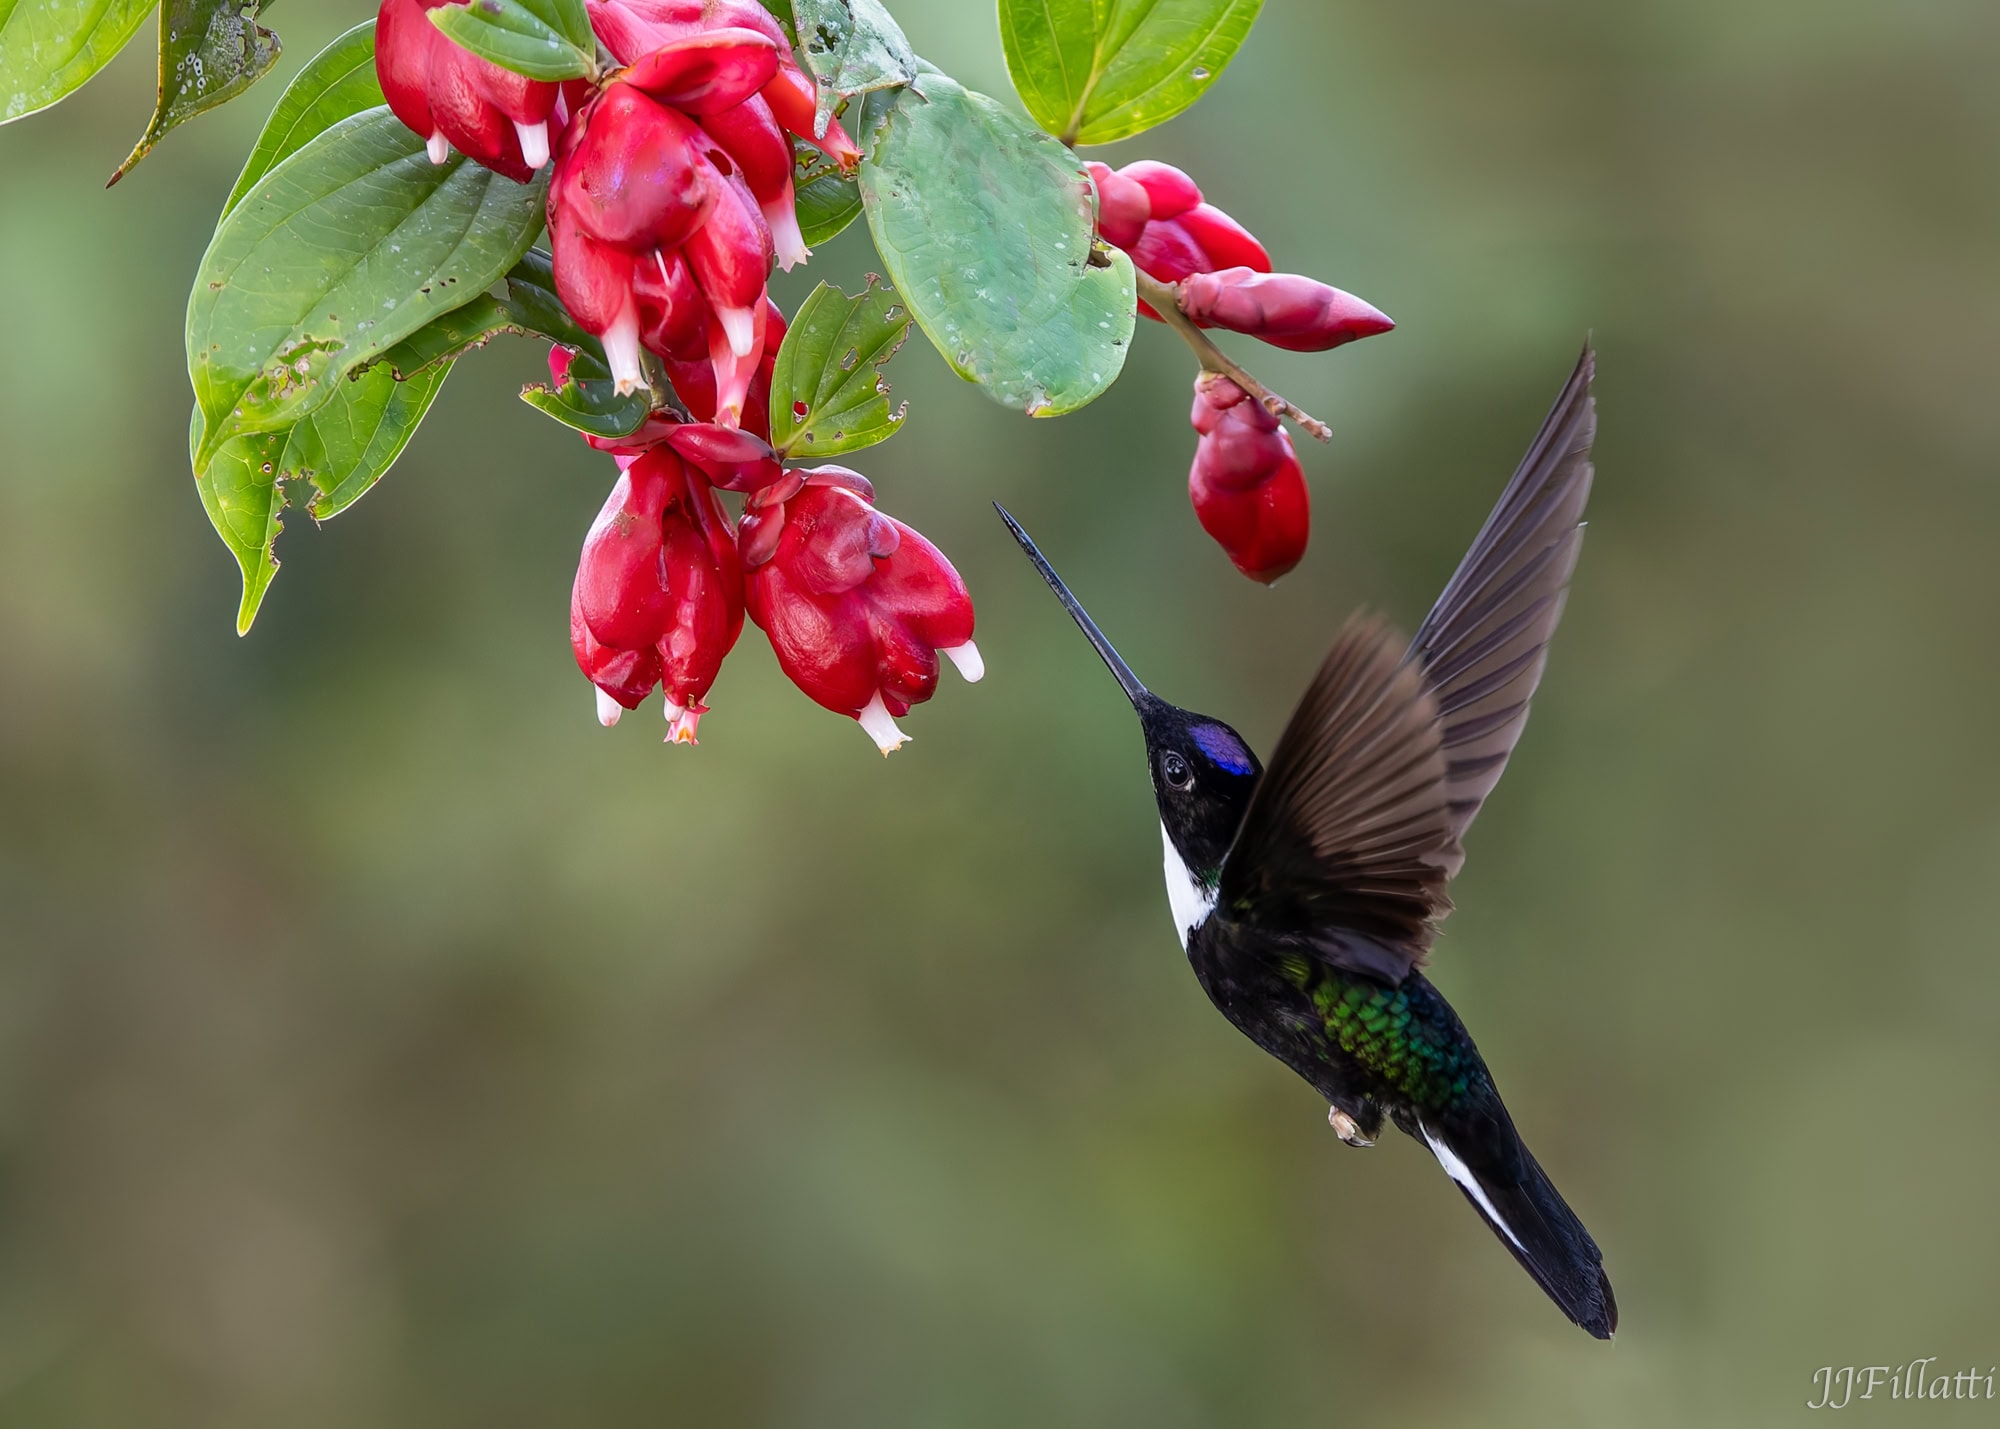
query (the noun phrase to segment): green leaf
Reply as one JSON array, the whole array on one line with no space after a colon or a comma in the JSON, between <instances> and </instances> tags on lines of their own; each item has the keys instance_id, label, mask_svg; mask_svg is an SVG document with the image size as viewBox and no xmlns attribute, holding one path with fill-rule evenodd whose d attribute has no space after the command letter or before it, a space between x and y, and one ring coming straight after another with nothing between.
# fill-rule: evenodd
<instances>
[{"instance_id":1,"label":"green leaf","mask_svg":"<svg viewBox=\"0 0 2000 1429\"><path fill-rule=\"evenodd\" d=\"M385 103L374 65L374 21L368 21L342 34L311 60L282 92L223 208L225 217L264 175L338 120Z\"/></svg>"},{"instance_id":2,"label":"green leaf","mask_svg":"<svg viewBox=\"0 0 2000 1429\"><path fill-rule=\"evenodd\" d=\"M10 122L52 105L86 82L124 47L148 14L157 8L158 0L0 0L0 123Z\"/></svg>"},{"instance_id":3,"label":"green leaf","mask_svg":"<svg viewBox=\"0 0 2000 1429\"><path fill-rule=\"evenodd\" d=\"M874 445L894 434L905 418L906 406L891 412L879 370L907 339L911 318L893 290L878 286L872 273L862 294L852 297L822 282L795 314L775 361L770 402L772 443L781 453L794 457L830 456Z\"/></svg>"},{"instance_id":4,"label":"green leaf","mask_svg":"<svg viewBox=\"0 0 2000 1429\"><path fill-rule=\"evenodd\" d=\"M521 257L541 227L546 177L520 186L456 155L444 165L430 164L421 141L383 108L342 119L264 176L219 225L197 274L185 328L190 374L205 427L197 468L230 436L287 429L332 395L334 382L487 288Z\"/></svg>"},{"instance_id":5,"label":"green leaf","mask_svg":"<svg viewBox=\"0 0 2000 1429\"><path fill-rule=\"evenodd\" d=\"M504 297L489 292L434 320L376 360L403 378L410 378L437 363L452 360L502 334L536 337L574 349L586 372L609 380L609 369L600 340L575 323L556 296L549 256L533 249L507 275ZM643 417L646 399L635 396L627 400L638 402Z\"/></svg>"},{"instance_id":6,"label":"green leaf","mask_svg":"<svg viewBox=\"0 0 2000 1429\"><path fill-rule=\"evenodd\" d=\"M804 242L812 248L829 241L847 228L863 211L858 183L854 178L842 175L837 165L804 140L793 138L796 212Z\"/></svg>"},{"instance_id":7,"label":"green leaf","mask_svg":"<svg viewBox=\"0 0 2000 1429\"><path fill-rule=\"evenodd\" d=\"M247 90L274 65L282 49L277 34L255 23L266 0L165 0L160 28L158 93L155 112L140 140L112 176L106 187L114 185L150 152L166 133L201 113L217 107Z\"/></svg>"},{"instance_id":8,"label":"green leaf","mask_svg":"<svg viewBox=\"0 0 2000 1429\"><path fill-rule=\"evenodd\" d=\"M1168 120L1191 106L1223 71L1247 36L1263 0L999 0L999 18L1008 71L1025 106L1036 121L1068 143L1102 144L1135 135Z\"/></svg>"},{"instance_id":9,"label":"green leaf","mask_svg":"<svg viewBox=\"0 0 2000 1429\"><path fill-rule=\"evenodd\" d=\"M533 331L514 319L507 305L486 292L467 304L437 318L383 354L376 365L384 366L400 380L407 380L440 363L448 363L504 333L528 335Z\"/></svg>"},{"instance_id":10,"label":"green leaf","mask_svg":"<svg viewBox=\"0 0 2000 1429\"><path fill-rule=\"evenodd\" d=\"M599 376L581 353L575 359L564 383L538 382L525 385L520 394L524 402L578 431L602 438L617 438L633 434L644 422L651 409L648 396L643 390L622 396L618 394L606 368Z\"/></svg>"},{"instance_id":11,"label":"green leaf","mask_svg":"<svg viewBox=\"0 0 2000 1429\"><path fill-rule=\"evenodd\" d=\"M621 396L616 392L601 342L575 323L557 297L549 255L534 249L507 275L507 300L503 306L509 323L575 350L565 383L530 383L519 394L528 404L577 430L600 437L614 438L629 435L641 426L651 411L650 394L642 390Z\"/></svg>"},{"instance_id":12,"label":"green leaf","mask_svg":"<svg viewBox=\"0 0 2000 1429\"><path fill-rule=\"evenodd\" d=\"M798 38L808 67L818 81L819 91L814 133L824 136L837 103L856 94L905 85L913 79L920 63L901 30L878 0L793 0Z\"/></svg>"},{"instance_id":13,"label":"green leaf","mask_svg":"<svg viewBox=\"0 0 2000 1429\"><path fill-rule=\"evenodd\" d=\"M596 70L594 41L580 0L470 0L463 4L447 4L426 13L440 31L467 50L506 69L535 80L556 81L591 76Z\"/></svg>"},{"instance_id":14,"label":"green leaf","mask_svg":"<svg viewBox=\"0 0 2000 1429\"><path fill-rule=\"evenodd\" d=\"M872 235L898 293L947 363L1002 404L1039 416L1066 413L1092 401L1117 378L1129 347L1135 316L1134 278L1128 258L1114 250L1092 267L1094 212L1087 180L1073 154L1004 107L927 67L914 85L901 91L878 131L872 159L860 168L860 186Z\"/></svg>"},{"instance_id":15,"label":"green leaf","mask_svg":"<svg viewBox=\"0 0 2000 1429\"><path fill-rule=\"evenodd\" d=\"M279 565L274 549L287 507L306 510L315 520L326 520L346 509L380 479L408 443L450 371L448 361L404 382L383 365L340 384L332 398L290 430L230 438L197 473L197 487L209 519L238 562L244 583L237 624L238 634L247 633ZM198 410L191 415L190 452L196 456L201 443L202 419ZM303 480L313 493L302 501L292 486Z\"/></svg>"}]
</instances>

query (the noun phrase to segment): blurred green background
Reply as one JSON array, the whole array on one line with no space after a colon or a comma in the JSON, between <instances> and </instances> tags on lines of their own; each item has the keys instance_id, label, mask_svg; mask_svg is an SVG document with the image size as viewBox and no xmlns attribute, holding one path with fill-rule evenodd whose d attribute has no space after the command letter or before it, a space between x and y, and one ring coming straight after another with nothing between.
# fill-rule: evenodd
<instances>
[{"instance_id":1,"label":"blurred green background","mask_svg":"<svg viewBox=\"0 0 2000 1429\"><path fill-rule=\"evenodd\" d=\"M1094 1426L1770 1424L1803 1421L1821 1364L2000 1361L2000 985L1986 896L2000 870L1994 727L2000 437L2000 11L1985 0L1695 0L1273 4L1230 74L1192 114L1103 156L1180 161L1278 257L1377 301L1402 329L1327 357L1256 354L1256 369L1338 429L1304 454L1318 509L1306 564L1270 592L1236 577L1186 507L1188 356L1149 326L1118 388L1082 415L1038 424L993 407L914 340L890 371L912 414L904 434L862 458L889 508L939 541L975 589L987 682L946 683L894 760L789 688L753 630L723 672L699 751L660 748L654 716L601 731L565 643L569 578L610 464L514 399L540 352L501 343L468 359L384 488L321 533L296 515L258 628L233 636L237 580L186 473L182 305L216 210L284 77L371 6L280 7L280 77L173 137L113 194L101 189L151 105L150 33L75 99L0 136L0 1423L42 1426ZM1625 1318L1609 1348L1566 1325L1412 1144L1340 1148L1314 1096L1209 1009L1175 947L1136 729L1118 693L989 512L1009 503L1153 686L1270 744L1338 622L1358 603L1421 618L1590 332L1601 346L1599 489L1567 623L1515 769L1480 822L1433 973L1478 1035L1527 1137L1604 1246ZM897 8L918 48L975 87L1008 93L988 5L906 0ZM1874 1405L1874 1422L1990 1423L1998 1405ZM808 276L852 280L872 264L860 229L827 248Z\"/></svg>"}]
</instances>

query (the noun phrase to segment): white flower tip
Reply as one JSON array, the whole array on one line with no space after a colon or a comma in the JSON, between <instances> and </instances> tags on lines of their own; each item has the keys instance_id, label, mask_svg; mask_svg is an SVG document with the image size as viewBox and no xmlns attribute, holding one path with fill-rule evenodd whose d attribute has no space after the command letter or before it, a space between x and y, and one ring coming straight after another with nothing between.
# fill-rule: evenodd
<instances>
[{"instance_id":1,"label":"white flower tip","mask_svg":"<svg viewBox=\"0 0 2000 1429\"><path fill-rule=\"evenodd\" d=\"M648 387L641 360L636 307L630 302L602 336L607 362L613 377L618 395L628 395L637 388Z\"/></svg>"},{"instance_id":2,"label":"white flower tip","mask_svg":"<svg viewBox=\"0 0 2000 1429\"><path fill-rule=\"evenodd\" d=\"M538 170L548 162L550 155L550 145L547 121L524 125L516 120L515 126L524 162L530 170Z\"/></svg>"},{"instance_id":3,"label":"white flower tip","mask_svg":"<svg viewBox=\"0 0 2000 1429\"><path fill-rule=\"evenodd\" d=\"M964 679L970 683L978 682L985 672L982 656L973 642L969 640L961 645L940 649L939 653L948 658Z\"/></svg>"},{"instance_id":4,"label":"white flower tip","mask_svg":"<svg viewBox=\"0 0 2000 1429\"><path fill-rule=\"evenodd\" d=\"M442 165L450 158L451 146L440 130L430 135L426 142L426 148L429 159L435 165Z\"/></svg>"},{"instance_id":5,"label":"white flower tip","mask_svg":"<svg viewBox=\"0 0 2000 1429\"><path fill-rule=\"evenodd\" d=\"M855 716L862 728L871 738L885 757L900 747L911 738L899 729L886 707L878 690L867 706Z\"/></svg>"},{"instance_id":6,"label":"white flower tip","mask_svg":"<svg viewBox=\"0 0 2000 1429\"><path fill-rule=\"evenodd\" d=\"M616 699L599 687L595 691L597 717L600 724L607 728L615 726L625 711Z\"/></svg>"},{"instance_id":7,"label":"white flower tip","mask_svg":"<svg viewBox=\"0 0 2000 1429\"><path fill-rule=\"evenodd\" d=\"M739 358L748 357L755 348L755 314L752 308L734 308L717 305L714 311L722 325L732 353Z\"/></svg>"},{"instance_id":8,"label":"white flower tip","mask_svg":"<svg viewBox=\"0 0 2000 1429\"><path fill-rule=\"evenodd\" d=\"M809 259L811 251L805 244L798 222L794 203L789 188L783 197L761 207L772 236L777 265L786 272Z\"/></svg>"}]
</instances>

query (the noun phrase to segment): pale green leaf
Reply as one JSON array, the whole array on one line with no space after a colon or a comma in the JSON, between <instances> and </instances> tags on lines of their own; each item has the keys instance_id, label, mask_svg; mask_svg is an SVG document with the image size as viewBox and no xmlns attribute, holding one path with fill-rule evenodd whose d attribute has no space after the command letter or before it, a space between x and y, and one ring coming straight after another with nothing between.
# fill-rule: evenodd
<instances>
[{"instance_id":1,"label":"pale green leaf","mask_svg":"<svg viewBox=\"0 0 2000 1429\"><path fill-rule=\"evenodd\" d=\"M82 85L122 49L148 15L157 8L158 0L0 0L0 123L10 122L52 105Z\"/></svg>"},{"instance_id":2,"label":"pale green leaf","mask_svg":"<svg viewBox=\"0 0 2000 1429\"><path fill-rule=\"evenodd\" d=\"M860 186L872 235L899 295L948 364L999 402L1034 415L1056 415L1086 405L1115 381L1129 348L1135 315L1134 279L1129 260L1114 250L1092 262L1094 211L1087 178L1069 150L1001 105L927 68L913 85L900 92L877 133L872 159L860 168Z\"/></svg>"},{"instance_id":3,"label":"pale green leaf","mask_svg":"<svg viewBox=\"0 0 2000 1429\"><path fill-rule=\"evenodd\" d=\"M920 63L900 29L879 0L793 0L799 44L819 87L815 132L823 137L835 107L849 96L909 84Z\"/></svg>"}]
</instances>

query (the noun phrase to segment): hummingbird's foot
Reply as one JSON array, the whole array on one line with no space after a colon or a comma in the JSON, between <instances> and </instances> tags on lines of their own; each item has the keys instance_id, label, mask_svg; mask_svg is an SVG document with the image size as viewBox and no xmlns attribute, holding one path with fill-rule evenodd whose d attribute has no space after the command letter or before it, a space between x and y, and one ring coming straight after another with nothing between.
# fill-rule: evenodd
<instances>
[{"instance_id":1,"label":"hummingbird's foot","mask_svg":"<svg viewBox=\"0 0 2000 1429\"><path fill-rule=\"evenodd\" d=\"M1345 1145L1359 1148L1372 1147L1376 1142L1362 1134L1359 1124L1354 1118L1336 1107L1329 1107L1328 1123Z\"/></svg>"}]
</instances>

